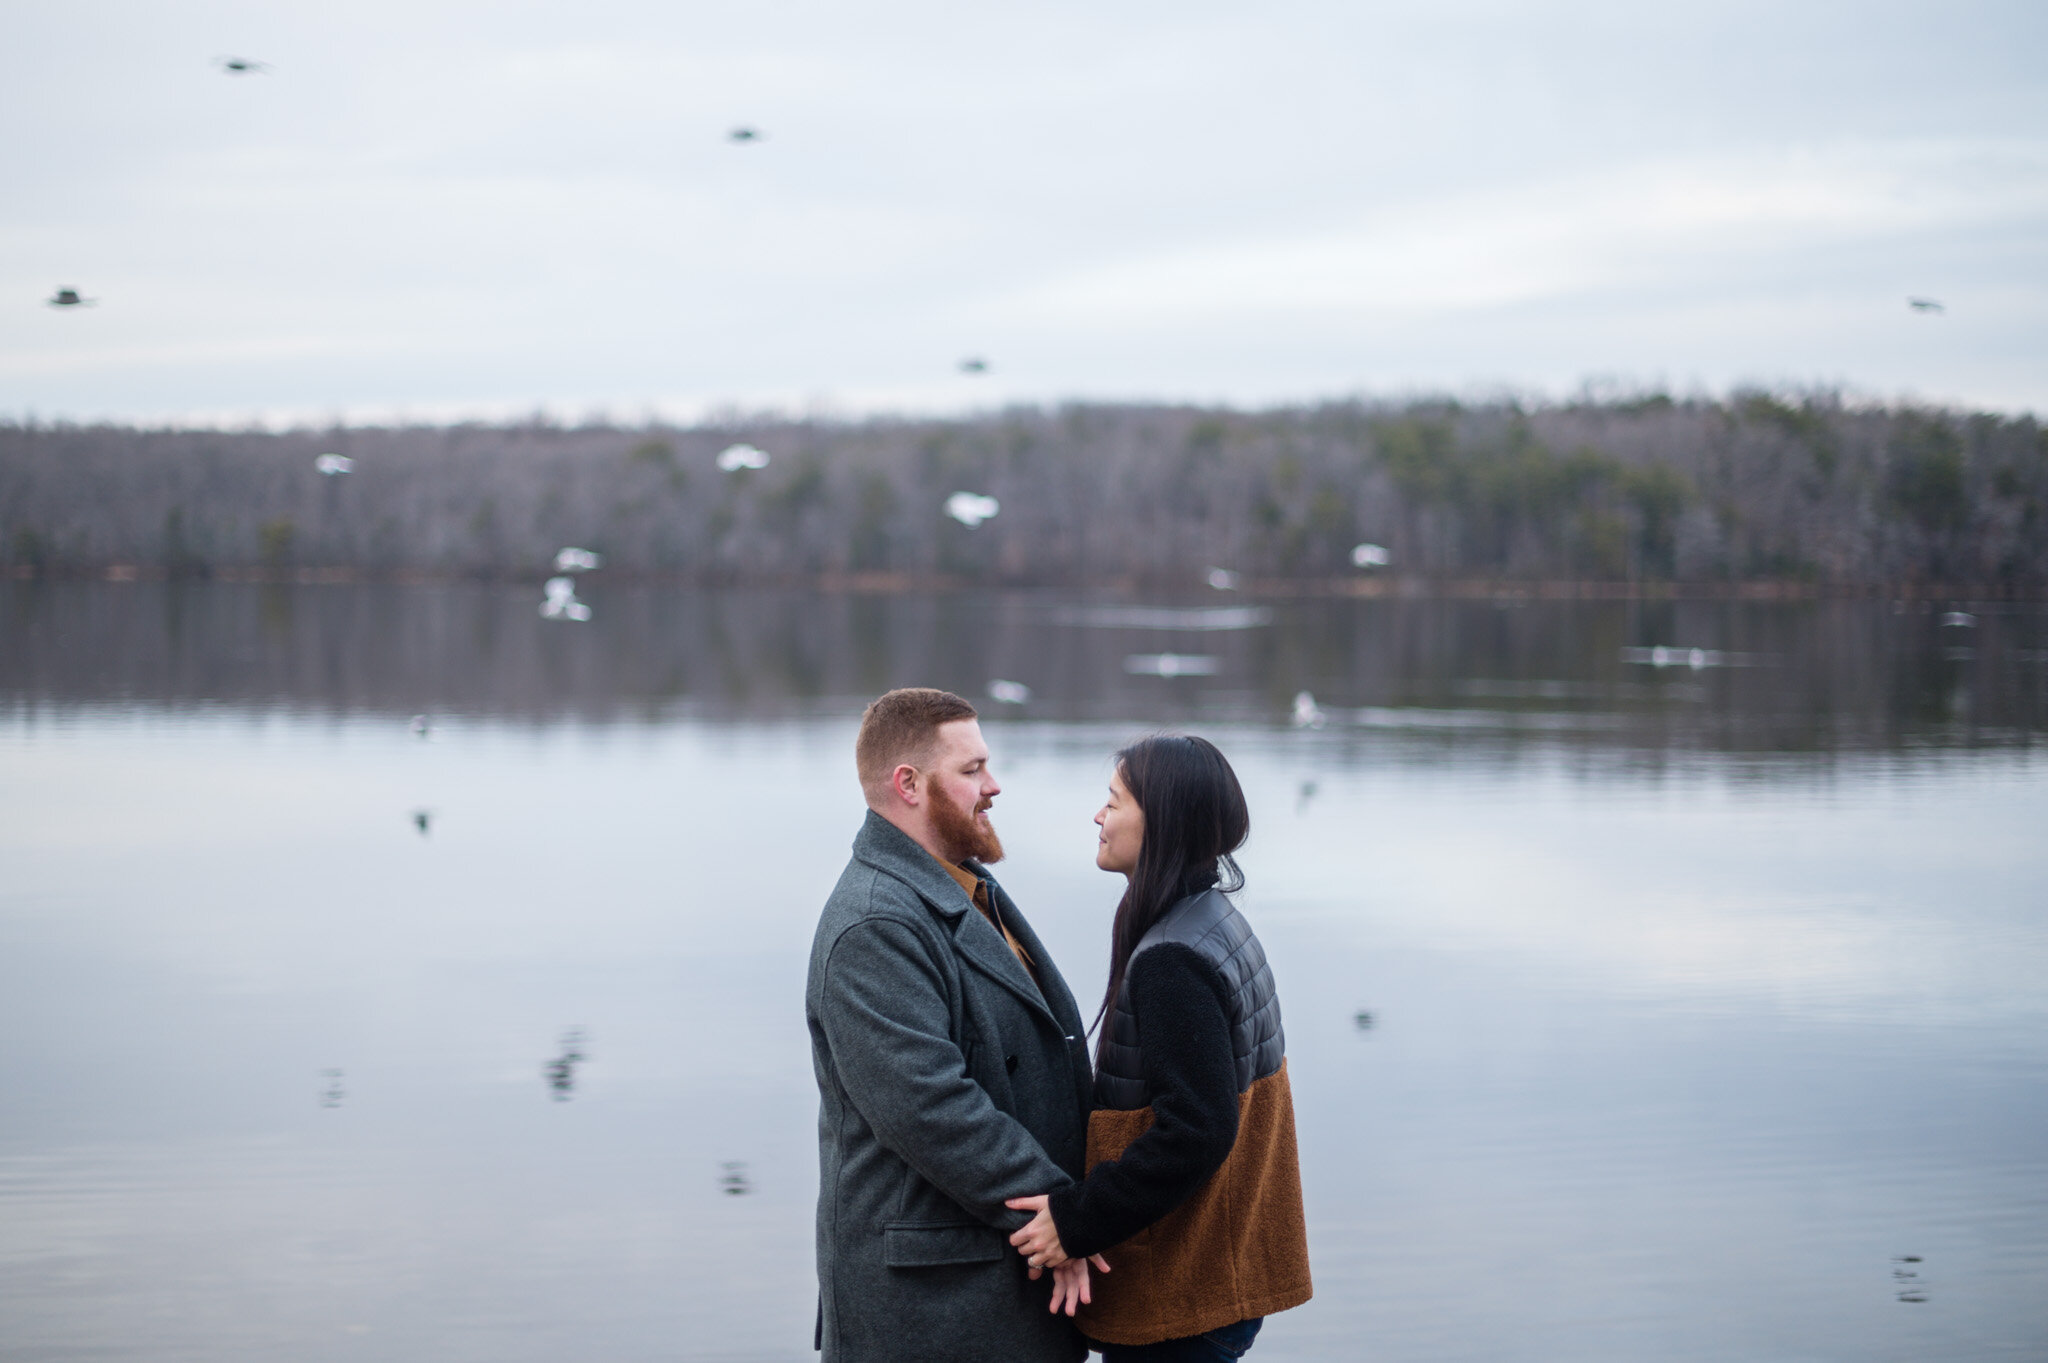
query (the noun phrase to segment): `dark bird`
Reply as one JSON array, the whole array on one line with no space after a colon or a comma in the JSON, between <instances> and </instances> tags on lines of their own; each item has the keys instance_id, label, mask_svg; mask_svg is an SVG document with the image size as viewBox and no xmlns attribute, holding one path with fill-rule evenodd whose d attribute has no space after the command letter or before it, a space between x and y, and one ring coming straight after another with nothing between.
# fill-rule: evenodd
<instances>
[{"instance_id":1,"label":"dark bird","mask_svg":"<svg viewBox=\"0 0 2048 1363\"><path fill-rule=\"evenodd\" d=\"M426 836L430 830L431 811L424 809L420 809L413 812L412 818L418 831L422 836Z\"/></svg>"},{"instance_id":2,"label":"dark bird","mask_svg":"<svg viewBox=\"0 0 2048 1363\"><path fill-rule=\"evenodd\" d=\"M1945 305L1939 301L1930 298L1916 297L1910 297L1907 301L1910 308L1915 312L1933 314L1945 314Z\"/></svg>"},{"instance_id":3,"label":"dark bird","mask_svg":"<svg viewBox=\"0 0 2048 1363\"><path fill-rule=\"evenodd\" d=\"M958 366L961 372L968 374L980 374L988 372L991 364L984 358L978 357L969 357L960 361Z\"/></svg>"},{"instance_id":4,"label":"dark bird","mask_svg":"<svg viewBox=\"0 0 2048 1363\"><path fill-rule=\"evenodd\" d=\"M719 1179L719 1185L725 1194L735 1196L745 1195L751 1191L751 1186L746 1173L746 1163L742 1161L725 1161L720 1164L723 1171Z\"/></svg>"},{"instance_id":5,"label":"dark bird","mask_svg":"<svg viewBox=\"0 0 2048 1363\"><path fill-rule=\"evenodd\" d=\"M95 301L82 297L77 290L70 288L59 288L46 302L50 307L67 308L89 306Z\"/></svg>"},{"instance_id":6,"label":"dark bird","mask_svg":"<svg viewBox=\"0 0 2048 1363\"><path fill-rule=\"evenodd\" d=\"M765 140L765 134L752 127L742 125L733 128L727 133L728 140L734 143L748 143Z\"/></svg>"},{"instance_id":7,"label":"dark bird","mask_svg":"<svg viewBox=\"0 0 2048 1363\"><path fill-rule=\"evenodd\" d=\"M235 75L260 74L269 71L269 64L261 61L241 57L229 56L217 59L217 64L224 73Z\"/></svg>"},{"instance_id":8,"label":"dark bird","mask_svg":"<svg viewBox=\"0 0 2048 1363\"><path fill-rule=\"evenodd\" d=\"M1362 1031L1372 1029L1375 1022L1374 1016L1369 1010L1360 1010L1354 1014L1354 1023L1357 1029Z\"/></svg>"}]
</instances>

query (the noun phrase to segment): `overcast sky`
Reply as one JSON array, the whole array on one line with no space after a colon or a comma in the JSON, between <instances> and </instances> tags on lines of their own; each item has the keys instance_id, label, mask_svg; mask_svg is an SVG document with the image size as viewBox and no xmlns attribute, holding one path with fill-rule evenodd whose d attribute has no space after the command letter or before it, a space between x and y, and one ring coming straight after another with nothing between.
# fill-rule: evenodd
<instances>
[{"instance_id":1,"label":"overcast sky","mask_svg":"<svg viewBox=\"0 0 2048 1363\"><path fill-rule=\"evenodd\" d=\"M725 404L821 411L940 410L1075 398L1273 401L1434 391L1569 395L1585 384L1719 391L1747 381L2048 412L2048 5L1985 3L1318 3L846 4L349 0L339 5L13 0L0 43L0 416L245 421L497 417L534 411L688 417ZM270 63L264 74L231 77L214 64L232 54ZM77 287L94 307L47 307L56 288ZM1913 313L1908 296L1941 299L1945 315Z\"/></svg>"}]
</instances>

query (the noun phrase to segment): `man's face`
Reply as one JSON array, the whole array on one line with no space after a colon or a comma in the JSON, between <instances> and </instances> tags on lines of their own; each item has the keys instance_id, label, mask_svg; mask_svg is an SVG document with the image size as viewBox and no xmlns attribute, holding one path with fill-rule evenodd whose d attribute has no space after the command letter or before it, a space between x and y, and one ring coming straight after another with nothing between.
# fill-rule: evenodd
<instances>
[{"instance_id":1,"label":"man's face","mask_svg":"<svg viewBox=\"0 0 2048 1363\"><path fill-rule=\"evenodd\" d=\"M947 858L957 863L972 858L987 864L999 861L1005 853L986 812L1001 788L990 773L987 748L975 719L954 721L939 727L934 758L921 777L930 800L930 819L935 838Z\"/></svg>"}]
</instances>

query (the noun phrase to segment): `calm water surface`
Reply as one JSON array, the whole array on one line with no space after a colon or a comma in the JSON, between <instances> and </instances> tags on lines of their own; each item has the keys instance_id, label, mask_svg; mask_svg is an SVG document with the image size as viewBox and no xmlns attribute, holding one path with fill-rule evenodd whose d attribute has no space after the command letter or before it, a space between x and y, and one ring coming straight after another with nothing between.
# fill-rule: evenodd
<instances>
[{"instance_id":1,"label":"calm water surface","mask_svg":"<svg viewBox=\"0 0 2048 1363\"><path fill-rule=\"evenodd\" d=\"M2048 622L2037 608L1971 609L1975 625L1940 624L1946 608L1078 601L1007 597L851 598L588 589L590 625L541 622L536 591L0 583L0 1358L501 1360L810 1358L814 1097L800 1003L809 932L861 816L849 756L860 704L885 686L928 681L980 696L997 677L1033 688L1024 706L986 705L1011 887L1082 996L1100 989L1115 882L1092 869L1093 815L1117 743L1163 723L1203 731L1233 756L1254 806L1245 906L1269 947L1287 1010L1318 1297L1270 1323L1253 1358L1419 1360L2041 1359L2048 1347ZM1633 661L1656 647L1715 654L1709 666ZM1201 675L1155 676L1158 656L1210 659ZM1306 689L1323 727L1290 720Z\"/></svg>"}]
</instances>

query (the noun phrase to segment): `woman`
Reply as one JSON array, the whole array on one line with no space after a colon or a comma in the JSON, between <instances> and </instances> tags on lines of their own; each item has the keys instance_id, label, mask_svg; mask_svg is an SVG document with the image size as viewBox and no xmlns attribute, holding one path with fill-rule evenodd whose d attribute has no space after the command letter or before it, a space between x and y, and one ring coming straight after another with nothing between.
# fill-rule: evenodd
<instances>
[{"instance_id":1,"label":"woman","mask_svg":"<svg viewBox=\"0 0 2048 1363\"><path fill-rule=\"evenodd\" d=\"M1248 1350L1265 1316L1306 1302L1311 1292L1293 1120L1277 994L1258 938L1226 895L1244 883L1231 855L1248 836L1249 816L1240 785L1222 753L1201 738L1168 736L1144 739L1119 752L1107 803L1098 814L1097 866L1128 879L1114 919L1110 975L1101 1012L1085 1182L1049 1195L1011 1200L1009 1207L1037 1212L1010 1240L1036 1269L1104 1255L1115 1272L1095 1279L1077 1321L1110 1363L1236 1359Z\"/></svg>"}]
</instances>

